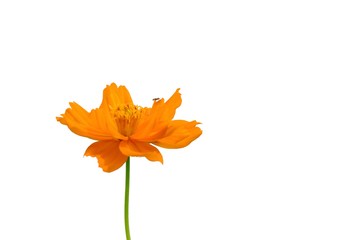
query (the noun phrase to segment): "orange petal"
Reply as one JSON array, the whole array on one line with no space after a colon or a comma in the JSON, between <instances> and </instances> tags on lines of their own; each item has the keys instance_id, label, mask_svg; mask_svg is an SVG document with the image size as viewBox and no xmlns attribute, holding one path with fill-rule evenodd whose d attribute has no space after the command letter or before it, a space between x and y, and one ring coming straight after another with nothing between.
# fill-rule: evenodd
<instances>
[{"instance_id":1,"label":"orange petal","mask_svg":"<svg viewBox=\"0 0 360 240\"><path fill-rule=\"evenodd\" d=\"M115 108L121 105L127 105L125 104L133 105L133 102L131 96L129 92L125 86L121 86L117 87L118 86L114 83L110 84L112 85L107 85L103 92L103 100L101 106L101 107L105 107L107 108L111 107Z\"/></svg>"},{"instance_id":2,"label":"orange petal","mask_svg":"<svg viewBox=\"0 0 360 240\"><path fill-rule=\"evenodd\" d=\"M182 120L175 120L170 122L170 124L167 130L166 135L165 137L160 139L153 143L155 144L155 145L166 148L180 148L185 147L188 145L202 134L202 130L195 125L199 124L199 123L195 121L190 122Z\"/></svg>"},{"instance_id":3,"label":"orange petal","mask_svg":"<svg viewBox=\"0 0 360 240\"><path fill-rule=\"evenodd\" d=\"M120 141L112 140L108 141L99 141L94 143L89 146L85 152L84 156L89 156L96 157L98 160L99 167L100 167L106 172L111 172L116 170L122 166L127 160L128 157L120 152L119 147L119 145Z\"/></svg>"},{"instance_id":4,"label":"orange petal","mask_svg":"<svg viewBox=\"0 0 360 240\"><path fill-rule=\"evenodd\" d=\"M161 120L164 121L171 121L173 118L175 114L176 110L181 104L182 102L181 95L179 92L180 89L178 88L175 92L165 103L164 110L161 115Z\"/></svg>"},{"instance_id":5,"label":"orange petal","mask_svg":"<svg viewBox=\"0 0 360 240\"><path fill-rule=\"evenodd\" d=\"M161 154L156 147L153 146L148 143L135 141L127 140L129 141L121 141L120 146L120 151L124 154L130 156L143 156L152 161L158 161L162 163L163 163L163 159Z\"/></svg>"},{"instance_id":6,"label":"orange petal","mask_svg":"<svg viewBox=\"0 0 360 240\"><path fill-rule=\"evenodd\" d=\"M148 116L142 118L135 133L132 136L132 138L137 140L150 142L160 138L164 136L167 127L170 122L174 116L177 108L181 105L182 100L181 99L181 95L179 92L180 89L177 89L173 95L164 103L164 100L162 99L158 101L154 101L153 105Z\"/></svg>"},{"instance_id":7,"label":"orange petal","mask_svg":"<svg viewBox=\"0 0 360 240\"><path fill-rule=\"evenodd\" d=\"M112 129L108 119L110 117L100 109L94 109L89 113L83 108L75 102L71 102L69 107L61 117L57 117L57 120L61 123L68 126L71 131L81 136L90 138L96 140L108 140L116 138L117 139L126 139L128 137L122 136L117 130L115 125Z\"/></svg>"}]
</instances>

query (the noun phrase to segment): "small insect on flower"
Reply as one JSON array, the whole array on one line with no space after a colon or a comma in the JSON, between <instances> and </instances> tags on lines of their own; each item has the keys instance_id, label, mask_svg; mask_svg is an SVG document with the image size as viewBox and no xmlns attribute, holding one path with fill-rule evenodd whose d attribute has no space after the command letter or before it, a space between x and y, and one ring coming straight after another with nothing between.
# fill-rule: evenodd
<instances>
[{"instance_id":1,"label":"small insect on flower","mask_svg":"<svg viewBox=\"0 0 360 240\"><path fill-rule=\"evenodd\" d=\"M151 100L156 101L160 100L160 98L154 98Z\"/></svg>"}]
</instances>

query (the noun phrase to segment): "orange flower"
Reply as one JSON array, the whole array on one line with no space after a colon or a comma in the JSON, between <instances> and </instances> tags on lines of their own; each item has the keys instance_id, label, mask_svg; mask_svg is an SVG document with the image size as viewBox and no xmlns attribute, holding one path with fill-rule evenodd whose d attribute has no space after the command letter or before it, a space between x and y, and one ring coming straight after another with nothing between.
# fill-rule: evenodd
<instances>
[{"instance_id":1,"label":"orange flower","mask_svg":"<svg viewBox=\"0 0 360 240\"><path fill-rule=\"evenodd\" d=\"M202 134L201 129L196 126L199 122L195 121L173 120L176 110L181 104L181 95L178 88L175 92L165 103L163 99L155 99L151 108L134 105L130 94L125 86L117 86L114 82L105 88L103 92L103 99L99 108L87 111L75 102L71 102L69 107L57 120L61 123L68 126L71 131L78 135L96 140L98 141L89 146L85 152L84 156L92 156L98 159L99 166L106 172L111 172L121 167L127 160L128 156L142 156L151 161L158 161L162 163L163 159L161 154L155 145L165 148L181 148L188 145Z\"/></svg>"}]
</instances>

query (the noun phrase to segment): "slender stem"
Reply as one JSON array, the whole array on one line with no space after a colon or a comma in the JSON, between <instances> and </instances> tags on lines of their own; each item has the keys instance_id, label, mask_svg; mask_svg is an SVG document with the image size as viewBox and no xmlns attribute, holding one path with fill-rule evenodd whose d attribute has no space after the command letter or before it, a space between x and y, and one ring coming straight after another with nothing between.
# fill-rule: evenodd
<instances>
[{"instance_id":1,"label":"slender stem","mask_svg":"<svg viewBox=\"0 0 360 240\"><path fill-rule=\"evenodd\" d=\"M127 240L131 240L130 234L129 223L129 214L128 210L129 206L129 195L130 177L130 157L128 157L126 164L126 175L125 192L125 208L124 212L125 218L125 224L126 238Z\"/></svg>"}]
</instances>

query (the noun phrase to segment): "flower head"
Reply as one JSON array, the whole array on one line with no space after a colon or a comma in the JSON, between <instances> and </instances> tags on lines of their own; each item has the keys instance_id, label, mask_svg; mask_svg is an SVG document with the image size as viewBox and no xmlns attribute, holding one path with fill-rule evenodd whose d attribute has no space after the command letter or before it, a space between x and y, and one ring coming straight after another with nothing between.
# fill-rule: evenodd
<instances>
[{"instance_id":1,"label":"flower head","mask_svg":"<svg viewBox=\"0 0 360 240\"><path fill-rule=\"evenodd\" d=\"M94 109L89 112L75 102L71 102L69 107L57 120L68 127L75 134L97 140L87 148L84 155L98 158L99 166L106 172L111 172L121 167L127 160L129 156L145 157L149 160L163 162L162 155L155 146L159 146L165 148L181 148L186 146L201 135L202 131L197 125L198 121L173 120L176 110L181 104L181 95L178 88L173 95L166 101L163 99L155 99L151 108L134 105L130 94L125 86L118 86L114 83L105 87L103 94L103 99L99 108Z\"/></svg>"}]
</instances>

